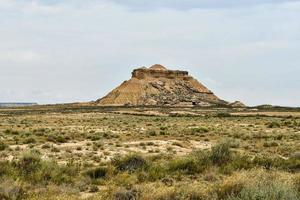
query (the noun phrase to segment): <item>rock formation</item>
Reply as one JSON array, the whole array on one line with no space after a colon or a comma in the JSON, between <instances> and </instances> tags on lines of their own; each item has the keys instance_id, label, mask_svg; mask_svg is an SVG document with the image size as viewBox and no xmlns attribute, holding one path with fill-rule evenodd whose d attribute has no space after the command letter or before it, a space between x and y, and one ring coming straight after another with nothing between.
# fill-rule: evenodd
<instances>
[{"instance_id":1,"label":"rock formation","mask_svg":"<svg viewBox=\"0 0 300 200\"><path fill-rule=\"evenodd\" d=\"M246 105L240 101L236 101L234 102L233 102L229 104L228 105L234 108L242 108L246 107Z\"/></svg>"},{"instance_id":2,"label":"rock formation","mask_svg":"<svg viewBox=\"0 0 300 200\"><path fill-rule=\"evenodd\" d=\"M164 66L156 64L148 68L144 67L136 69L132 72L132 78L129 80L124 82L118 87L112 91L106 96L96 101L97 104L102 105L121 105L144 106L191 106L196 105L200 106L223 105L228 104L227 102L220 99L211 91L191 76L190 77L188 71L170 70L166 69Z\"/></svg>"}]
</instances>

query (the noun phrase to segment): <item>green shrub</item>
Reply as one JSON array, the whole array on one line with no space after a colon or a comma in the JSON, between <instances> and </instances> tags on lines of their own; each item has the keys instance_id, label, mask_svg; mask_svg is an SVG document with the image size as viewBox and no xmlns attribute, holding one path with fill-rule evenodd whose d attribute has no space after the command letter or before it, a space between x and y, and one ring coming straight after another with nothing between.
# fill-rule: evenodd
<instances>
[{"instance_id":1,"label":"green shrub","mask_svg":"<svg viewBox=\"0 0 300 200\"><path fill-rule=\"evenodd\" d=\"M9 134L13 131L11 129L7 129L3 131L5 134Z\"/></svg>"},{"instance_id":2,"label":"green shrub","mask_svg":"<svg viewBox=\"0 0 300 200\"><path fill-rule=\"evenodd\" d=\"M142 194L144 195L142 199L161 200L211 200L214 198L208 198L208 196L201 193L201 189L198 187L193 187L190 185L189 184L190 187L183 186L179 187L170 187L159 190L154 189L155 192L148 194Z\"/></svg>"},{"instance_id":3,"label":"green shrub","mask_svg":"<svg viewBox=\"0 0 300 200\"><path fill-rule=\"evenodd\" d=\"M296 159L300 160L300 151L298 151L293 153L292 152L291 157L292 159Z\"/></svg>"},{"instance_id":4,"label":"green shrub","mask_svg":"<svg viewBox=\"0 0 300 200\"><path fill-rule=\"evenodd\" d=\"M239 177L229 177L228 179L223 181L222 183L215 186L216 187L214 191L217 195L218 199L222 200L225 199L226 199L231 196L235 196L239 194L243 189L245 185L245 180L244 180Z\"/></svg>"},{"instance_id":5,"label":"green shrub","mask_svg":"<svg viewBox=\"0 0 300 200\"><path fill-rule=\"evenodd\" d=\"M98 192L99 190L98 186L94 185L92 185L89 190L89 192L94 193Z\"/></svg>"},{"instance_id":6,"label":"green shrub","mask_svg":"<svg viewBox=\"0 0 300 200\"><path fill-rule=\"evenodd\" d=\"M253 168L254 168L255 165L253 163L250 156L244 155L236 155L226 166L226 170L228 171L243 170L247 170Z\"/></svg>"},{"instance_id":7,"label":"green shrub","mask_svg":"<svg viewBox=\"0 0 300 200\"><path fill-rule=\"evenodd\" d=\"M272 122L267 124L267 127L270 128L280 128L281 126L279 122L274 121Z\"/></svg>"},{"instance_id":8,"label":"green shrub","mask_svg":"<svg viewBox=\"0 0 300 200\"><path fill-rule=\"evenodd\" d=\"M276 142L274 141L273 141L269 142L264 142L263 146L266 147L275 147L280 145Z\"/></svg>"},{"instance_id":9,"label":"green shrub","mask_svg":"<svg viewBox=\"0 0 300 200\"><path fill-rule=\"evenodd\" d=\"M166 167L162 166L164 165L157 164L153 164L151 165L150 165L146 171L147 177L148 180L151 181L155 181L159 180L163 178L167 175L167 171Z\"/></svg>"},{"instance_id":10,"label":"green shrub","mask_svg":"<svg viewBox=\"0 0 300 200\"><path fill-rule=\"evenodd\" d=\"M74 166L70 165L58 165L57 163L48 161L43 161L40 170L35 173L31 181L35 182L36 183L44 183L46 184L50 182L54 183L58 185L64 184L68 184L73 183L74 179L78 177L79 173L78 169Z\"/></svg>"},{"instance_id":11,"label":"green shrub","mask_svg":"<svg viewBox=\"0 0 300 200\"><path fill-rule=\"evenodd\" d=\"M182 173L191 174L195 174L200 172L200 168L199 168L197 163L195 159L191 157L186 157L188 158L182 158L176 159L174 160L169 163L169 170L172 172L176 171L180 171Z\"/></svg>"},{"instance_id":12,"label":"green shrub","mask_svg":"<svg viewBox=\"0 0 300 200\"><path fill-rule=\"evenodd\" d=\"M59 143L66 143L68 140L68 138L63 136L57 136L55 139L56 142Z\"/></svg>"},{"instance_id":13,"label":"green shrub","mask_svg":"<svg viewBox=\"0 0 300 200\"><path fill-rule=\"evenodd\" d=\"M20 169L21 173L21 174L26 176L31 174L35 172L40 169L42 162L41 164L41 159L39 155L36 153L32 152L28 152L23 155L18 162L18 168Z\"/></svg>"},{"instance_id":14,"label":"green shrub","mask_svg":"<svg viewBox=\"0 0 300 200\"><path fill-rule=\"evenodd\" d=\"M223 118L224 117L231 117L231 114L226 112L219 112L218 114L217 112L217 117Z\"/></svg>"},{"instance_id":15,"label":"green shrub","mask_svg":"<svg viewBox=\"0 0 300 200\"><path fill-rule=\"evenodd\" d=\"M278 163L281 164L275 167L277 167L281 169L282 169L293 172L300 172L300 159L291 158L286 160L281 159L281 162Z\"/></svg>"},{"instance_id":16,"label":"green shrub","mask_svg":"<svg viewBox=\"0 0 300 200\"><path fill-rule=\"evenodd\" d=\"M286 160L278 157L270 157L262 156L258 156L253 159L252 163L257 166L264 167L265 169L269 169L274 168L281 169L294 172L299 172L300 168L300 160L298 159L291 158Z\"/></svg>"},{"instance_id":17,"label":"green shrub","mask_svg":"<svg viewBox=\"0 0 300 200\"><path fill-rule=\"evenodd\" d=\"M300 174L299 174L295 176L293 182L295 188L299 195L300 198Z\"/></svg>"},{"instance_id":18,"label":"green shrub","mask_svg":"<svg viewBox=\"0 0 300 200\"><path fill-rule=\"evenodd\" d=\"M108 168L106 167L96 167L98 168L91 169L85 172L85 176L86 175L92 179L96 179L105 178L107 176L108 172Z\"/></svg>"},{"instance_id":19,"label":"green shrub","mask_svg":"<svg viewBox=\"0 0 300 200\"><path fill-rule=\"evenodd\" d=\"M200 151L196 151L184 157L175 159L169 162L169 170L172 171L180 171L187 174L195 174L203 172L211 164L209 154L208 152Z\"/></svg>"},{"instance_id":20,"label":"green shrub","mask_svg":"<svg viewBox=\"0 0 300 200\"><path fill-rule=\"evenodd\" d=\"M47 161L42 161L39 155L33 152L29 152L24 154L16 164L16 170L19 175L18 176L22 178L31 183L38 184L44 184L46 185L51 182L59 185L62 184L68 184L73 183L74 179L79 176L79 170L76 166L71 164L65 165L59 165L55 162Z\"/></svg>"},{"instance_id":21,"label":"green shrub","mask_svg":"<svg viewBox=\"0 0 300 200\"><path fill-rule=\"evenodd\" d=\"M1 161L0 164L0 178L4 176L12 176L14 174L15 170L11 163L7 161Z\"/></svg>"},{"instance_id":22,"label":"green shrub","mask_svg":"<svg viewBox=\"0 0 300 200\"><path fill-rule=\"evenodd\" d=\"M112 163L118 170L123 171L127 171L131 172L135 171L139 169L145 168L147 165L147 161L141 156L137 154L130 154L132 155L128 155L122 158L117 158L117 157L112 160Z\"/></svg>"},{"instance_id":23,"label":"green shrub","mask_svg":"<svg viewBox=\"0 0 300 200\"><path fill-rule=\"evenodd\" d=\"M179 142L176 141L172 143L172 145L180 147L183 147L183 144Z\"/></svg>"},{"instance_id":24,"label":"green shrub","mask_svg":"<svg viewBox=\"0 0 300 200\"><path fill-rule=\"evenodd\" d=\"M7 180L1 181L0 179L0 199L3 200L23 200L27 196L25 191L26 191L20 183L11 180Z\"/></svg>"},{"instance_id":25,"label":"green shrub","mask_svg":"<svg viewBox=\"0 0 300 200\"><path fill-rule=\"evenodd\" d=\"M271 157L261 156L256 156L253 160L253 164L257 166L264 167L266 169L270 169L274 167L276 165L282 165L278 163L281 162L282 158L281 160Z\"/></svg>"},{"instance_id":26,"label":"green shrub","mask_svg":"<svg viewBox=\"0 0 300 200\"><path fill-rule=\"evenodd\" d=\"M146 130L146 135L152 136L156 136L157 134L155 130L148 130L147 132Z\"/></svg>"},{"instance_id":27,"label":"green shrub","mask_svg":"<svg viewBox=\"0 0 300 200\"><path fill-rule=\"evenodd\" d=\"M239 194L233 196L228 198L228 200L294 200L298 199L296 191L291 187L277 182L271 182L266 182L258 183L255 185L245 186L240 192Z\"/></svg>"},{"instance_id":28,"label":"green shrub","mask_svg":"<svg viewBox=\"0 0 300 200\"><path fill-rule=\"evenodd\" d=\"M47 141L55 143L64 143L69 142L67 141L71 139L70 138L69 136L57 135L48 135L46 139Z\"/></svg>"},{"instance_id":29,"label":"green shrub","mask_svg":"<svg viewBox=\"0 0 300 200\"><path fill-rule=\"evenodd\" d=\"M200 151L195 151L191 153L191 156L196 160L199 167L200 167L200 165L203 170L210 166L211 165L210 152L204 151L202 151L198 150Z\"/></svg>"},{"instance_id":30,"label":"green shrub","mask_svg":"<svg viewBox=\"0 0 300 200\"><path fill-rule=\"evenodd\" d=\"M228 141L225 141L221 142L212 148L212 149L210 157L212 162L217 165L222 165L228 163L232 158L232 153L230 149L230 143Z\"/></svg>"},{"instance_id":31,"label":"green shrub","mask_svg":"<svg viewBox=\"0 0 300 200\"><path fill-rule=\"evenodd\" d=\"M138 199L138 191L134 189L128 190L124 189L120 189L114 193L113 196L113 200L134 200Z\"/></svg>"},{"instance_id":32,"label":"green shrub","mask_svg":"<svg viewBox=\"0 0 300 200\"><path fill-rule=\"evenodd\" d=\"M9 146L4 143L4 142L0 141L0 151L3 151Z\"/></svg>"},{"instance_id":33,"label":"green shrub","mask_svg":"<svg viewBox=\"0 0 300 200\"><path fill-rule=\"evenodd\" d=\"M193 135L199 133L205 133L209 132L209 129L205 127L194 127L196 128L191 128L184 131L185 134L192 134Z\"/></svg>"},{"instance_id":34,"label":"green shrub","mask_svg":"<svg viewBox=\"0 0 300 200\"><path fill-rule=\"evenodd\" d=\"M26 138L23 143L26 144L32 144L36 143L36 139L31 137L27 138Z\"/></svg>"},{"instance_id":35,"label":"green shrub","mask_svg":"<svg viewBox=\"0 0 300 200\"><path fill-rule=\"evenodd\" d=\"M168 191L170 192L166 192L159 195L158 196L156 200L181 200L183 199L182 195L178 192L174 191Z\"/></svg>"}]
</instances>

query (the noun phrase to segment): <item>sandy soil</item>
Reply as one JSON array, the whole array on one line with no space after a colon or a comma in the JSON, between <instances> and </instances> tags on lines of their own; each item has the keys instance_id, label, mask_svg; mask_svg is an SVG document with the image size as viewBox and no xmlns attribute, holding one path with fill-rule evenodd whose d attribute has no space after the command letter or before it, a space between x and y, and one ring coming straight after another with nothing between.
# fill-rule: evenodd
<instances>
[{"instance_id":1,"label":"sandy soil","mask_svg":"<svg viewBox=\"0 0 300 200\"><path fill-rule=\"evenodd\" d=\"M196 149L200 149L202 150L211 148L213 144L210 142L190 140L191 141L167 140L141 140L120 142L116 145L110 141L103 142L101 148L97 150L93 150L92 145L92 141L86 141L76 141L67 143L59 144L47 143L48 148L42 147L46 144L34 146L34 148L42 153L42 159L48 159L55 158L59 160L58 164L59 163L66 163L68 158L72 156L78 156L78 159L83 159L90 164L95 162L90 158L93 156L98 156L101 161L110 161L114 156L119 155L125 155L131 153L140 153L149 155L153 154L166 153L171 153L179 155L184 155L189 153ZM12 161L14 158L30 149L29 145L23 145L10 145L10 148L15 150L19 148L18 154L7 156L3 159ZM54 152L53 149L57 149Z\"/></svg>"}]
</instances>

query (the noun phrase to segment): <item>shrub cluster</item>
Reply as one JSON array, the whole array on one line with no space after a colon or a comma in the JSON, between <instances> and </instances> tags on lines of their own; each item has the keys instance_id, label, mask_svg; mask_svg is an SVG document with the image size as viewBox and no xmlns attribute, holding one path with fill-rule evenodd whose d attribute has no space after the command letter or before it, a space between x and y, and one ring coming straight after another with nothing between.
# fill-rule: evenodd
<instances>
[{"instance_id":1,"label":"shrub cluster","mask_svg":"<svg viewBox=\"0 0 300 200\"><path fill-rule=\"evenodd\" d=\"M181 179L183 175L187 175L186 177L202 177L208 172L212 170L217 170L226 175L242 170L253 170L259 168L263 168L267 171L271 171L275 169L285 170L291 172L299 172L300 168L300 158L294 157L286 160L278 157L271 158L262 156L253 158L248 156L233 152L230 147L232 145L227 141L223 141L213 147L211 151L196 151L183 157L178 157L174 158L170 155L159 155L151 157L144 157L138 154L131 154L124 156L116 156L111 162L94 167L81 168L71 163L67 165L59 165L55 162L42 160L38 152L33 152L26 153L18 160L10 162L0 162L0 180L6 180L10 179L15 180L32 185L46 186L52 184L59 186L62 185L75 185L83 179L90 185L89 191L98 191L97 184L107 181L114 186L121 187L120 189L112 193L111 198L116 200L131 199L138 199L144 195L142 191L133 189L132 186L137 184L141 185L152 182L159 183L169 188L173 188L149 199L176 199L180 200L191 199L210 199L206 196L213 192L215 200L240 200L244 199L248 200L265 199L269 200L276 199L297 199L300 192L300 177L296 178L293 187L284 185L279 182L267 182L259 181L263 184L248 184L242 179L235 179L217 184L216 188L209 192L201 193L197 190L179 190L175 188L174 189L176 180ZM10 188L4 185L2 191L0 186L0 199L8 199ZM15 185L21 198L25 195L24 191L20 184L15 182L11 185Z\"/></svg>"},{"instance_id":2,"label":"shrub cluster","mask_svg":"<svg viewBox=\"0 0 300 200\"><path fill-rule=\"evenodd\" d=\"M57 163L50 161L43 161L38 153L34 152L26 152L20 159L16 161L10 162L4 161L6 162L0 162L0 178L4 178L7 177L22 180L29 183L33 184L46 185L50 183L59 184L57 185L64 184L69 184L74 183L75 179L79 173L79 169L73 165L58 165Z\"/></svg>"}]
</instances>

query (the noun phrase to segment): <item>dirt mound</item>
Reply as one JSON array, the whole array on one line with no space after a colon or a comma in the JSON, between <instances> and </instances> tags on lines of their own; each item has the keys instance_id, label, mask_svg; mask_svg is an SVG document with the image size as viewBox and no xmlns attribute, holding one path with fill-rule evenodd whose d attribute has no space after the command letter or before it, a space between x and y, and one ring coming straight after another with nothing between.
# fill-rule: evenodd
<instances>
[{"instance_id":1,"label":"dirt mound","mask_svg":"<svg viewBox=\"0 0 300 200\"><path fill-rule=\"evenodd\" d=\"M169 70L161 65L157 64L148 68L144 67L136 69L132 72L132 78L129 80L124 82L118 87L112 91L106 96L96 101L97 104L102 105L124 105L143 106L147 105L162 106L193 106L197 105L202 106L208 106L220 104L228 104L227 102L220 99L202 84L192 77L187 71Z\"/></svg>"}]
</instances>

